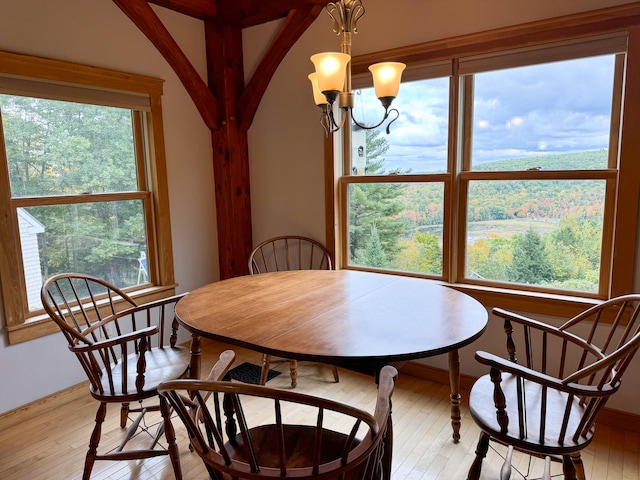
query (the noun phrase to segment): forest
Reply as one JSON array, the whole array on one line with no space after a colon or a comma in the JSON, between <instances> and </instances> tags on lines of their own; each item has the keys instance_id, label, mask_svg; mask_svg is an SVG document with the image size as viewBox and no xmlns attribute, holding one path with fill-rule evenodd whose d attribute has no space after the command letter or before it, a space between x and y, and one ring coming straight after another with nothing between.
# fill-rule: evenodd
<instances>
[{"instance_id":1,"label":"forest","mask_svg":"<svg viewBox=\"0 0 640 480\"><path fill-rule=\"evenodd\" d=\"M590 292L597 291L600 267L605 184L603 180L485 180L469 182L466 234L465 277L469 278ZM442 275L443 251L444 186L439 183L351 184L349 194L351 263L355 265L420 273L437 276ZM551 170L587 170L607 168L607 151L594 151L490 162L474 166L476 171ZM369 172L384 175L384 155L386 148L383 139L374 133L366 140L371 162Z\"/></svg>"},{"instance_id":2,"label":"forest","mask_svg":"<svg viewBox=\"0 0 640 480\"><path fill-rule=\"evenodd\" d=\"M42 226L42 232L38 234L38 258L24 258L26 271L26 262L39 262L43 280L56 273L75 271L99 276L121 287L129 286L146 281L142 260L148 254L143 200L126 197L127 193L139 191L133 128L133 112L129 109L10 95L0 95L0 110L12 197L37 199L39 205L23 207L22 217ZM23 249L27 232L21 224L20 232ZM88 198L80 203L72 199L80 195Z\"/></svg>"}]
</instances>

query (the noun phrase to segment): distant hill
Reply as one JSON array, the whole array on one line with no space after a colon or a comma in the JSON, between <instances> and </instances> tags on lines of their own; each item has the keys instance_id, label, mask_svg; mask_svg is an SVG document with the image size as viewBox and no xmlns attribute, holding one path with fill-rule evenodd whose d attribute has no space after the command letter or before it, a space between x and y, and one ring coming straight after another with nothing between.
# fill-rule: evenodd
<instances>
[{"instance_id":1,"label":"distant hill","mask_svg":"<svg viewBox=\"0 0 640 480\"><path fill-rule=\"evenodd\" d=\"M468 213L469 222L517 219L558 219L570 216L586 219L591 218L601 218L604 200L605 180L496 180L494 181L472 181L470 185ZM520 171L534 168L542 170L594 170L607 168L607 150L594 151L488 162L474 166L475 171ZM441 224L443 220L443 191L439 184L408 184L399 200L405 205L402 216L410 229L415 227Z\"/></svg>"},{"instance_id":2,"label":"distant hill","mask_svg":"<svg viewBox=\"0 0 640 480\"><path fill-rule=\"evenodd\" d=\"M607 150L602 149L593 151L553 155L538 156L526 158L485 162L480 164L474 165L473 170L478 171L508 171L525 170L538 167L542 170L582 170L607 169Z\"/></svg>"}]
</instances>

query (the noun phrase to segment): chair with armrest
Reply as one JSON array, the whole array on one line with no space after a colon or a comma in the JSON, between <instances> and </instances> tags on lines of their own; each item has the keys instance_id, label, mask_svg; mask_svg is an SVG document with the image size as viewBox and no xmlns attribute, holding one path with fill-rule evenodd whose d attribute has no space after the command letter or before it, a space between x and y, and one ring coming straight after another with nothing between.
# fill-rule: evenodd
<instances>
[{"instance_id":1,"label":"chair with armrest","mask_svg":"<svg viewBox=\"0 0 640 480\"><path fill-rule=\"evenodd\" d=\"M218 480L232 479L263 480L283 478L337 480L355 480L390 479L392 445L391 398L397 373L395 367L387 366L381 370L375 410L373 414L350 405L293 391L235 382L210 380L176 380L160 384L159 392L165 396L185 425L193 448L202 459L211 478ZM217 402L208 399L217 399L222 395L226 420L224 429ZM222 356L209 378L220 378L220 372L228 369L228 365L219 366ZM196 408L184 401L192 395Z\"/></svg>"},{"instance_id":2,"label":"chair with armrest","mask_svg":"<svg viewBox=\"0 0 640 480\"><path fill-rule=\"evenodd\" d=\"M179 455L170 418L170 407L164 398L158 396L157 387L163 381L180 378L187 373L190 359L189 349L176 345L178 325L174 315L174 307L182 294L138 306L133 299L120 289L99 278L80 274L59 274L47 280L40 291L44 309L61 330L68 343L69 350L75 354L89 379L91 395L100 402L85 462L83 480L89 480L95 460L134 460L162 455L169 455L176 479L181 479ZM98 454L101 431L109 403L121 404L120 426L125 429L130 413L138 413L117 447L110 451ZM158 426L155 432L150 431L150 424L144 419L147 412L158 412L162 415L156 419ZM149 434L149 442L143 442L138 438L141 431ZM164 433L168 446L161 445L159 441ZM125 449L126 444L135 438L134 447ZM140 407L132 408L131 402L138 402ZM158 403L148 404L155 396Z\"/></svg>"},{"instance_id":3,"label":"chair with armrest","mask_svg":"<svg viewBox=\"0 0 640 480\"><path fill-rule=\"evenodd\" d=\"M506 459L501 471L501 480L510 478L512 471L511 461L514 449L544 459L542 479L551 479L551 461L561 461L565 480L586 479L580 453L592 441L597 416L608 400L620 388L622 375L640 346L640 295L634 294L614 298L588 309L557 327L497 308L492 312L504 320L507 359L481 351L476 353L476 360L490 367L490 373L478 379L473 385L469 399L471 417L481 430L474 461L467 478L473 480L480 478L482 462L488 451L490 439L507 446Z\"/></svg>"},{"instance_id":4,"label":"chair with armrest","mask_svg":"<svg viewBox=\"0 0 640 480\"><path fill-rule=\"evenodd\" d=\"M275 237L267 240L256 246L250 255L248 265L250 274L254 274L295 270L332 270L332 265L329 253L322 244L310 238L292 235ZM269 369L272 364L290 361L291 386L295 387L297 383L297 360L278 360L274 362L271 356L264 354L262 360L262 367L260 383L264 385L267 379ZM339 374L336 366L330 365L335 382L339 382Z\"/></svg>"}]
</instances>

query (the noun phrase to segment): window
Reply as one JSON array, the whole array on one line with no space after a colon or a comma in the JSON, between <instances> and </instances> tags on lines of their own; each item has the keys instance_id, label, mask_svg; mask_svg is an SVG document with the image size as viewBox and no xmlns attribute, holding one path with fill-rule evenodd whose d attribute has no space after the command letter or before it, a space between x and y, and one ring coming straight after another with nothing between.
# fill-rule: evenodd
<instances>
[{"instance_id":1,"label":"window","mask_svg":"<svg viewBox=\"0 0 640 480\"><path fill-rule=\"evenodd\" d=\"M61 62L29 58L43 77L22 76L14 70L20 68L20 56L2 53L4 72L0 72L0 151L3 212L8 220L0 225L0 235L17 255L1 269L7 329L12 343L48 332L49 328L40 300L40 287L46 278L62 272L80 272L100 277L137 295L162 295L162 290L173 290L173 270L170 258L159 255L160 250L170 245L167 214L166 207L166 189L161 145L160 102L162 84L160 80L119 74L114 72L67 64L62 83L58 76ZM15 279L16 288L11 288L7 278Z\"/></svg>"},{"instance_id":2,"label":"window","mask_svg":"<svg viewBox=\"0 0 640 480\"><path fill-rule=\"evenodd\" d=\"M626 252L634 258L635 240L621 241L625 227L618 219L624 207L619 200L627 195L619 175L632 161L621 154L621 133L624 128L623 103L634 87L624 88L625 66L638 59L627 58L627 33L597 36L483 54L476 44L469 48L475 55L460 54L431 65L409 65L394 106L402 113L385 136L384 125L376 130L354 130L351 143L365 151L364 158L352 156L350 175L341 177L343 266L421 276L447 282L470 292L537 298L599 299L631 291L632 276L618 269L613 258ZM359 88L353 115L362 123L376 124L381 113L372 88L356 75L353 86ZM626 218L638 216L634 205Z\"/></svg>"}]
</instances>

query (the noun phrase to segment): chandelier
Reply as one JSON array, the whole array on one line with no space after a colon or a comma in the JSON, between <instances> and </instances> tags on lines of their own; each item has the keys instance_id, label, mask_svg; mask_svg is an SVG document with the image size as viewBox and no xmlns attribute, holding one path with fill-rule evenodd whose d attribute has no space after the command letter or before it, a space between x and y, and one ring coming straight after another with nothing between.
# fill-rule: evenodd
<instances>
[{"instance_id":1,"label":"chandelier","mask_svg":"<svg viewBox=\"0 0 640 480\"><path fill-rule=\"evenodd\" d=\"M398 93L402 73L405 68L405 64L397 62L387 62L379 63L369 66L373 79L375 93L385 110L383 119L375 125L369 126L360 123L353 117L352 112L354 105L354 94L351 89L351 35L357 33L357 21L364 15L365 11L361 0L341 0L326 4L326 10L334 21L333 31L338 35L342 35L341 52L331 52L319 53L310 57L315 67L315 72L309 75L313 88L314 101L320 108L322 112L321 123L326 135L335 132L344 126L346 119L351 117L354 123L359 127L365 129L373 129L380 126L393 114L386 128L387 135L390 131L390 126L399 116L397 109L390 109L391 103ZM339 124L336 120L333 107L336 100L342 113Z\"/></svg>"}]
</instances>

